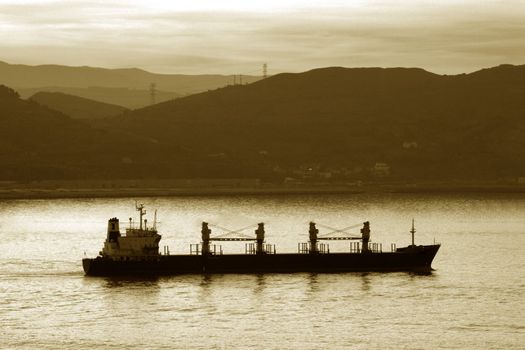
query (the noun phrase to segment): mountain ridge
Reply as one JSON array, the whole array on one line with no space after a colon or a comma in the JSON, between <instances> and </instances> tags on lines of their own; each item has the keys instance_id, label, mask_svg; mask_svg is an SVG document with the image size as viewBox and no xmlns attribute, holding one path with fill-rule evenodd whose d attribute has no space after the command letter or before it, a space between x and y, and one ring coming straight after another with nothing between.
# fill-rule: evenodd
<instances>
[{"instance_id":1,"label":"mountain ridge","mask_svg":"<svg viewBox=\"0 0 525 350\"><path fill-rule=\"evenodd\" d=\"M31 88L55 86L66 87L86 87L90 86L140 88L149 87L149 83L156 83L157 88L182 94L192 93L226 85L232 81L233 75L209 74L192 75L188 74L170 74L154 73L138 68L108 68L85 66L71 66L51 64L39 65L11 64L0 60L0 83L17 88ZM244 78L247 83L260 79L255 76L245 75ZM20 77L21 73L28 76L27 80Z\"/></svg>"},{"instance_id":2,"label":"mountain ridge","mask_svg":"<svg viewBox=\"0 0 525 350\"><path fill-rule=\"evenodd\" d=\"M122 105L128 108L139 108L150 104L152 89L153 88L156 101L163 101L232 84L235 79L233 75L207 74L198 75L178 74L161 74L149 72L138 68L118 68L114 69L85 66L39 65L10 64L0 61L0 83L20 91L21 95L28 97L39 91L62 92L107 103L114 103ZM242 80L246 83L254 82L261 77L244 75Z\"/></svg>"},{"instance_id":3,"label":"mountain ridge","mask_svg":"<svg viewBox=\"0 0 525 350\"><path fill-rule=\"evenodd\" d=\"M38 92L30 97L29 100L34 101L40 104L61 112L75 119L97 119L104 118L120 114L128 110L127 108L113 104L105 103L73 95L56 92Z\"/></svg>"},{"instance_id":4,"label":"mountain ridge","mask_svg":"<svg viewBox=\"0 0 525 350\"><path fill-rule=\"evenodd\" d=\"M68 147L62 144L53 146L53 156L45 157L48 167L66 167L78 177L137 178L259 178L277 181L288 178L304 181L482 181L524 177L525 168L522 160L525 154L525 66L509 66L505 65L471 73L451 76L434 74L417 68L350 68L332 67L300 73L284 73L247 85L232 85L125 112L117 116L78 124L92 131L72 142L82 159L80 163L65 152ZM19 152L32 152L27 149L5 154L4 164L11 164ZM64 132L59 125L51 132L58 141ZM23 153L17 166L22 167L29 163ZM96 140L97 148L88 147L90 137ZM13 125L6 133L17 133L17 126ZM35 115L49 113L39 108ZM13 109L20 116L26 112ZM14 145L23 141L12 139Z\"/></svg>"}]
</instances>

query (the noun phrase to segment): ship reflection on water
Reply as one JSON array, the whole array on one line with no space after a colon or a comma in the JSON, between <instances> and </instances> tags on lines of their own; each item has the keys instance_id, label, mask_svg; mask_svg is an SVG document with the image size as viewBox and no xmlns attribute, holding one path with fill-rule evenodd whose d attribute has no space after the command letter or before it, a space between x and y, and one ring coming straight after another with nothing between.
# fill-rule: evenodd
<instances>
[{"instance_id":1,"label":"ship reflection on water","mask_svg":"<svg viewBox=\"0 0 525 350\"><path fill-rule=\"evenodd\" d=\"M131 288L129 287L135 288L139 287L150 288L160 287L159 281L159 277L142 277L144 278L136 277L110 277L102 279L104 287L109 289L124 288Z\"/></svg>"},{"instance_id":2,"label":"ship reflection on water","mask_svg":"<svg viewBox=\"0 0 525 350\"><path fill-rule=\"evenodd\" d=\"M365 291L370 291L372 287L371 280L375 277L380 278L385 273L371 272L353 272L323 273L321 274L313 272L312 273L276 274L267 274L263 273L253 274L213 274L191 275L184 275L165 277L146 276L132 277L127 276L121 277L91 278L85 277L83 282L87 282L86 285L99 284L106 289L133 288L140 288L149 289L160 288L166 284L194 284L199 286L203 290L208 290L218 286L231 283L234 285L241 283L247 286L252 286L255 293L259 293L268 287L269 283L287 279L288 277L297 275L306 283L309 292L313 293L319 290L326 281L325 279L341 278L351 281L360 281L360 290ZM437 278L436 273L430 272L395 272L388 275L406 276L411 283L416 282L421 276Z\"/></svg>"}]
</instances>

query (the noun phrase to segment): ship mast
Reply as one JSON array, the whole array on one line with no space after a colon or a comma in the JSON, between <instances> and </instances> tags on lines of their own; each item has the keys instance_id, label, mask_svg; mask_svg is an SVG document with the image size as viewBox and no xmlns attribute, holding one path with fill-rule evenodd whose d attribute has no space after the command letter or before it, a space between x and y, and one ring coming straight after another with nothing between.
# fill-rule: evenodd
<instances>
[{"instance_id":1,"label":"ship mast","mask_svg":"<svg viewBox=\"0 0 525 350\"><path fill-rule=\"evenodd\" d=\"M143 227L142 225L143 221L143 217L146 213L146 210L144 208L144 204L136 204L136 208L138 212L139 210L140 216L140 229L141 231Z\"/></svg>"}]
</instances>

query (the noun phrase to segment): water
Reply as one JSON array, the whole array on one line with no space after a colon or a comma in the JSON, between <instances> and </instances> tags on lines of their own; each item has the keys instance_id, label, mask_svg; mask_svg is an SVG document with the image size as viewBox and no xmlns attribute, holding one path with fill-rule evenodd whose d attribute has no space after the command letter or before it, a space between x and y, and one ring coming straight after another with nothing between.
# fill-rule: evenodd
<instances>
[{"instance_id":1,"label":"water","mask_svg":"<svg viewBox=\"0 0 525 350\"><path fill-rule=\"evenodd\" d=\"M299 241L306 241L309 220L338 228L370 220L373 242L383 243L383 249L389 249L391 241L400 246L410 244L409 232L412 216L416 219L416 243L431 243L435 240L443 244L432 265L436 271L427 276L402 273L291 274L186 276L152 279L117 279L84 277L80 260L84 255L95 256L102 247L108 218L117 216L125 223L130 216L135 217L133 199L82 199L1 201L0 207L0 348L5 349L147 349L497 349L523 349L525 345L525 195L449 195L377 194L361 195L150 198L141 199L149 210L148 216L152 222L154 208L158 209L159 230L163 237L160 245L169 245L171 253L188 253L190 244L199 242L200 222L205 221L234 229L265 221L268 243L276 243L278 252L294 252ZM229 244L222 246L226 252L241 252L244 246ZM346 249L346 243L330 243L331 250Z\"/></svg>"}]
</instances>

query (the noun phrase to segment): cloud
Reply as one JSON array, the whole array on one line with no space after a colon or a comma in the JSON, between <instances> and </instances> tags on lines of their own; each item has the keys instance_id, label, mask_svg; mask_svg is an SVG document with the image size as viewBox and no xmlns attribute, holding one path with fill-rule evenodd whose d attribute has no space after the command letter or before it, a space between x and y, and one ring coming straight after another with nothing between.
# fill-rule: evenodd
<instances>
[{"instance_id":1,"label":"cloud","mask_svg":"<svg viewBox=\"0 0 525 350\"><path fill-rule=\"evenodd\" d=\"M525 36L525 3L518 1L457 1L443 0L438 3L426 0L414 1L350 1L306 2L298 0L251 2L224 2L194 1L191 6L179 7L172 5L180 2L134 1L120 2L88 1L71 1L7 2L0 0L2 11L0 15L0 60L34 64L45 63L100 65L112 67L135 66L155 71L189 73L240 73L257 72L262 63L268 62L272 71L299 71L322 66L418 66L440 73L457 73L503 63L522 63L525 51L522 41Z\"/></svg>"}]
</instances>

